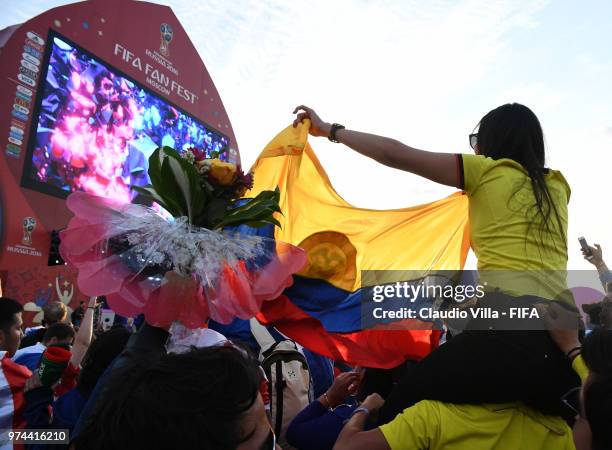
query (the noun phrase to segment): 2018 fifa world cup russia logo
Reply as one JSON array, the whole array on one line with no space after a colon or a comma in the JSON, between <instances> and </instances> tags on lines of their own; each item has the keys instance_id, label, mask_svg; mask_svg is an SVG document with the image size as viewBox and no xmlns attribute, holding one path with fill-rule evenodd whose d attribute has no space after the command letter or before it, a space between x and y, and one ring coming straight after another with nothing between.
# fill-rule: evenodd
<instances>
[{"instance_id":1,"label":"2018 fifa world cup russia logo","mask_svg":"<svg viewBox=\"0 0 612 450\"><path fill-rule=\"evenodd\" d=\"M169 56L169 45L172 40L173 36L173 32L172 28L169 24L163 23L160 28L161 38L160 53L165 56Z\"/></svg>"},{"instance_id":2,"label":"2018 fifa world cup russia logo","mask_svg":"<svg viewBox=\"0 0 612 450\"><path fill-rule=\"evenodd\" d=\"M23 231L22 244L28 246L32 245L32 234L35 229L37 224L36 219L31 217L27 217L23 219Z\"/></svg>"}]
</instances>

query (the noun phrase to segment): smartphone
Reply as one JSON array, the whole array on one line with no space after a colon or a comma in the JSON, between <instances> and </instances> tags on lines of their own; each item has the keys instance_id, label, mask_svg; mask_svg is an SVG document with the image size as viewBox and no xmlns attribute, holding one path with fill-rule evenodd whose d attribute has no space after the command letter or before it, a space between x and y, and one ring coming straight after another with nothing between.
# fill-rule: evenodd
<instances>
[{"instance_id":1,"label":"smartphone","mask_svg":"<svg viewBox=\"0 0 612 450\"><path fill-rule=\"evenodd\" d=\"M590 248L587 243L586 239L583 237L579 237L578 240L580 244L582 249L585 253L587 257L593 256Z\"/></svg>"}]
</instances>

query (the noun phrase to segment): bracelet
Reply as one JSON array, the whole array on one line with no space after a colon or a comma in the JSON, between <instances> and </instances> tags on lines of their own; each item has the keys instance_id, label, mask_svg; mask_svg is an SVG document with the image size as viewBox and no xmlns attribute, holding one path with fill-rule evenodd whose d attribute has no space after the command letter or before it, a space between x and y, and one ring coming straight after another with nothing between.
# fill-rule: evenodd
<instances>
[{"instance_id":1,"label":"bracelet","mask_svg":"<svg viewBox=\"0 0 612 450\"><path fill-rule=\"evenodd\" d=\"M335 143L339 143L339 141L336 137L336 132L341 129L345 129L345 126L341 125L337 123L333 123L331 126L330 131L328 138L330 141Z\"/></svg>"},{"instance_id":2,"label":"bracelet","mask_svg":"<svg viewBox=\"0 0 612 450\"><path fill-rule=\"evenodd\" d=\"M370 414L370 410L368 408L364 407L358 407L358 408L354 410L351 414L351 418L356 414L362 412L363 412L367 415L366 416Z\"/></svg>"},{"instance_id":3,"label":"bracelet","mask_svg":"<svg viewBox=\"0 0 612 450\"><path fill-rule=\"evenodd\" d=\"M579 346L573 348L566 353L566 356L571 360L573 360L581 351L581 346ZM572 355L575 351L576 353L576 355Z\"/></svg>"},{"instance_id":4,"label":"bracelet","mask_svg":"<svg viewBox=\"0 0 612 450\"><path fill-rule=\"evenodd\" d=\"M332 408L331 402L326 392L321 396L324 397L327 403L327 408L330 409Z\"/></svg>"}]
</instances>

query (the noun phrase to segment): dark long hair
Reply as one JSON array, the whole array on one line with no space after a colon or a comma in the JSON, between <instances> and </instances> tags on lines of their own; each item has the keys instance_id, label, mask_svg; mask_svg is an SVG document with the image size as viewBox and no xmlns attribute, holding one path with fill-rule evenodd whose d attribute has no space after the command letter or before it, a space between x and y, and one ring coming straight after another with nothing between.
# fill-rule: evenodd
<instances>
[{"instance_id":1,"label":"dark long hair","mask_svg":"<svg viewBox=\"0 0 612 450\"><path fill-rule=\"evenodd\" d=\"M122 352L128 341L131 334L126 328L118 327L109 330L103 333L92 342L83 360L81 370L78 381L77 389L83 397L88 398L96 385L97 381L114 359Z\"/></svg>"},{"instance_id":2,"label":"dark long hair","mask_svg":"<svg viewBox=\"0 0 612 450\"><path fill-rule=\"evenodd\" d=\"M540 222L540 239L543 232L552 233L557 229L565 240L565 234L564 227L545 180L548 170L545 166L545 147L543 131L539 121L535 114L526 106L516 103L510 103L498 107L487 113L479 122L478 137L478 145L479 153L495 160L505 158L511 159L522 165L527 172L529 177L535 201L527 210L527 215L531 214L530 219L539 219L532 222ZM513 195L521 189L522 185L517 187Z\"/></svg>"}]
</instances>

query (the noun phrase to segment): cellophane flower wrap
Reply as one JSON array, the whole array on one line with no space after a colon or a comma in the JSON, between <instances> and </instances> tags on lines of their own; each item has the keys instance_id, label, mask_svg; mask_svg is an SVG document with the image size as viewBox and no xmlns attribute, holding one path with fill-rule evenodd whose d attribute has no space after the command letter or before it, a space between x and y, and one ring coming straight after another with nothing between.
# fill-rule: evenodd
<instances>
[{"instance_id":1,"label":"cellophane flower wrap","mask_svg":"<svg viewBox=\"0 0 612 450\"><path fill-rule=\"evenodd\" d=\"M236 226L246 225L250 227L278 226L274 213L280 213L278 191L264 191L250 199L240 199L252 185L253 173L244 174L239 166L213 158L207 158L203 150L189 149L181 154L167 146L156 150L149 159L150 186L133 188L139 192L138 204L124 203L82 192L72 193L67 200L67 206L75 215L61 235L60 251L63 259L78 269L78 286L85 295L105 296L111 308L120 315L133 316L143 313L150 324L166 327L177 320L189 328L201 328L209 318L226 324L237 317L247 320L259 311L263 301L275 299L292 281L292 274L298 272L307 261L302 249L269 238L235 231ZM163 215L159 206L169 214Z\"/></svg>"}]
</instances>

